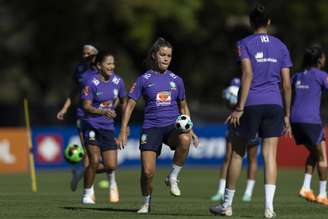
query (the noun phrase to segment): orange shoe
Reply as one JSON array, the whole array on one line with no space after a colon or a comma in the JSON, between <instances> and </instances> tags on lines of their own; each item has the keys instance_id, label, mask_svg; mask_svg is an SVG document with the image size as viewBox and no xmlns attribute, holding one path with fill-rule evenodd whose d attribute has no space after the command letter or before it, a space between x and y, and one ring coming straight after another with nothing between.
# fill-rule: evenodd
<instances>
[{"instance_id":1,"label":"orange shoe","mask_svg":"<svg viewBox=\"0 0 328 219\"><path fill-rule=\"evenodd\" d=\"M316 201L315 195L314 194L312 190L307 190L303 188L301 188L301 190L299 192L299 196L307 200L308 201L312 201L310 202Z\"/></svg>"},{"instance_id":2,"label":"orange shoe","mask_svg":"<svg viewBox=\"0 0 328 219\"><path fill-rule=\"evenodd\" d=\"M322 196L318 195L316 198L316 202L323 205L328 206L328 198L326 196Z\"/></svg>"}]
</instances>

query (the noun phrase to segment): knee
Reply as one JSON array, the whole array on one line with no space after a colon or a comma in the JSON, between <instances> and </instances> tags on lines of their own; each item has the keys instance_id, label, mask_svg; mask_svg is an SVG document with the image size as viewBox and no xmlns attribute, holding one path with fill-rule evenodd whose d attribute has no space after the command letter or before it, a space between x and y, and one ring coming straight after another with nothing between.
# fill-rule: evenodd
<instances>
[{"instance_id":1,"label":"knee","mask_svg":"<svg viewBox=\"0 0 328 219\"><path fill-rule=\"evenodd\" d=\"M191 143L191 135L187 134L183 134L179 135L179 137L180 145L185 148L188 149Z\"/></svg>"},{"instance_id":2,"label":"knee","mask_svg":"<svg viewBox=\"0 0 328 219\"><path fill-rule=\"evenodd\" d=\"M115 170L117 166L115 165L117 164L112 163L114 164L110 163L112 164L105 164L104 166L107 172L108 171Z\"/></svg>"},{"instance_id":3,"label":"knee","mask_svg":"<svg viewBox=\"0 0 328 219\"><path fill-rule=\"evenodd\" d=\"M154 176L154 170L150 168L144 168L143 171L143 176L148 179L152 179Z\"/></svg>"},{"instance_id":4,"label":"knee","mask_svg":"<svg viewBox=\"0 0 328 219\"><path fill-rule=\"evenodd\" d=\"M100 164L99 159L90 159L89 162L89 167L96 170L98 168L99 164Z\"/></svg>"}]
</instances>

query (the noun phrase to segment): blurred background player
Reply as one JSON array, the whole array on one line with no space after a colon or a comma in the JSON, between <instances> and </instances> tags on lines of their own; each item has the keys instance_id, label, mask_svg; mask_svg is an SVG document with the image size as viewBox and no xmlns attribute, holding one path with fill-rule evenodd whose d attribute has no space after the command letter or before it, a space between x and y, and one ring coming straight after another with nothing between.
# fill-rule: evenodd
<instances>
[{"instance_id":1,"label":"blurred background player","mask_svg":"<svg viewBox=\"0 0 328 219\"><path fill-rule=\"evenodd\" d=\"M178 175L183 166L188 154L190 145L193 138L196 147L199 143L198 138L192 130L186 133L179 132L175 127L175 121L180 114L184 114L190 116L188 105L186 100L183 80L179 76L168 70L172 57L172 47L170 43L162 38L158 38L149 51L147 60L149 64L149 70L138 78L129 91L129 99L123 117L122 125L119 140L121 147L125 147L127 140L127 127L132 113L138 99L142 96L145 101L145 110L144 121L140 138L141 162L142 168L140 181L141 185L142 194L144 198L144 203L137 213L149 213L151 208L152 181L155 174L157 157L160 155L163 143L167 144L174 151L173 163L172 170L165 180L165 182L170 188L170 193L174 196L180 196L181 192L178 186Z\"/></svg>"},{"instance_id":2,"label":"blurred background player","mask_svg":"<svg viewBox=\"0 0 328 219\"><path fill-rule=\"evenodd\" d=\"M247 182L246 188L242 200L246 202L251 201L256 178L257 166L257 157L258 145L260 144L260 140L257 136L247 144L247 157L248 161ZM226 152L223 165L221 166L219 176L220 176L217 193L212 196L211 199L213 201L218 201L223 200L223 197L226 184L226 177L228 166L230 162L232 154L231 133L232 126L228 126L228 131L226 135ZM230 86L226 88L223 92L223 97L227 104L229 108L233 109L237 103L238 99L238 93L240 85L240 78L235 78L230 81Z\"/></svg>"},{"instance_id":3,"label":"blurred background player","mask_svg":"<svg viewBox=\"0 0 328 219\"><path fill-rule=\"evenodd\" d=\"M241 85L238 102L234 110L226 120L235 127L232 138L232 144L233 152L227 175L227 185L225 191L223 203L209 209L212 214L232 216L232 203L236 188L237 181L241 172L242 165L242 161L248 141L256 136L257 132L262 139L262 152L264 163L264 172L265 180L264 184L265 196L265 205L264 218L272 218L276 216L274 211L273 202L276 186L277 171L276 156L278 141L278 137L282 135L284 128L287 133L291 133L290 124L291 86L290 81L290 68L292 65L288 49L280 40L268 34L268 28L271 22L262 5L257 5L249 15L250 22L255 31L253 34L243 39L237 43L238 49L238 53L241 64L242 72ZM280 88L280 83L283 91L283 104Z\"/></svg>"},{"instance_id":4,"label":"blurred background player","mask_svg":"<svg viewBox=\"0 0 328 219\"><path fill-rule=\"evenodd\" d=\"M74 82L67 98L61 110L57 114L57 119L62 120L64 119L64 117L71 105L80 95L79 95L84 83L91 77L96 74L96 70L93 66L94 59L98 52L98 50L92 45L84 45L82 51L82 61L76 66L73 77ZM78 183L84 174L84 167L88 166L88 156L83 156L83 165L77 165L73 168L72 173L72 177L70 186L72 191L76 191ZM76 110L76 127L77 127L82 145L84 146L84 142L82 132L82 128L81 124L83 120L84 115L84 111L80 103Z\"/></svg>"},{"instance_id":5,"label":"blurred background player","mask_svg":"<svg viewBox=\"0 0 328 219\"><path fill-rule=\"evenodd\" d=\"M305 51L303 62L304 71L294 74L292 80L292 84L294 92L291 119L292 131L297 145L302 144L309 150L309 154L305 163L305 172L303 185L299 193L299 195L309 201L315 201L318 203L328 206L328 202L326 189L327 179L327 165L326 146L323 127L320 114L321 95L323 91L328 89L328 74L322 70L325 64L325 55L321 47L317 45L309 47ZM317 165L319 178L319 193L316 198L311 188L311 179Z\"/></svg>"},{"instance_id":6,"label":"blurred background player","mask_svg":"<svg viewBox=\"0 0 328 219\"><path fill-rule=\"evenodd\" d=\"M124 82L119 76L114 73L115 65L114 56L108 52L100 52L96 57L95 62L98 70L98 74L88 80L81 93L81 98L83 101L83 107L86 113L83 125L83 138L84 136L86 150L89 158L89 164L86 168L84 182L84 191L82 199L82 203L87 204L95 204L94 192L93 185L96 172L99 168L102 159L103 164L103 171L108 172L109 190L109 202L118 202L119 200L118 188L115 178L115 170L117 166L117 143L114 134L114 119L116 115L115 109L116 105L116 101L119 97L123 112L126 104L126 94Z\"/></svg>"}]
</instances>

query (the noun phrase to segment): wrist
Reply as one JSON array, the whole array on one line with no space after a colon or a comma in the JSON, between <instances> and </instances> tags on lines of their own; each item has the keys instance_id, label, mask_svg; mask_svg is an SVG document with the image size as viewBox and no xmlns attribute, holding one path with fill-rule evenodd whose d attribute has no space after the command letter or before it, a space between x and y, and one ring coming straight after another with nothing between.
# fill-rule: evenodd
<instances>
[{"instance_id":1,"label":"wrist","mask_svg":"<svg viewBox=\"0 0 328 219\"><path fill-rule=\"evenodd\" d=\"M244 110L244 108L239 106L236 106L234 109L234 111L239 112L243 112Z\"/></svg>"}]
</instances>

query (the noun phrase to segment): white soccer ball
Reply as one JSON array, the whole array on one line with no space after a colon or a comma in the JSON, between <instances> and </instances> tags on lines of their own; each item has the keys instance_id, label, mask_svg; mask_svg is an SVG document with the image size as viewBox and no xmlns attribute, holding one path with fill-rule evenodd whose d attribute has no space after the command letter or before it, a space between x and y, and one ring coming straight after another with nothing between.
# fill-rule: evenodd
<instances>
[{"instance_id":1,"label":"white soccer ball","mask_svg":"<svg viewBox=\"0 0 328 219\"><path fill-rule=\"evenodd\" d=\"M191 130L193 126L193 124L189 116L185 115L180 115L176 120L175 126L176 128L177 129L182 132L187 132Z\"/></svg>"},{"instance_id":2,"label":"white soccer ball","mask_svg":"<svg viewBox=\"0 0 328 219\"><path fill-rule=\"evenodd\" d=\"M237 86L232 85L232 86L227 87L223 92L223 98L228 101L230 105L234 105L237 104L238 100L238 95L239 87Z\"/></svg>"}]
</instances>

